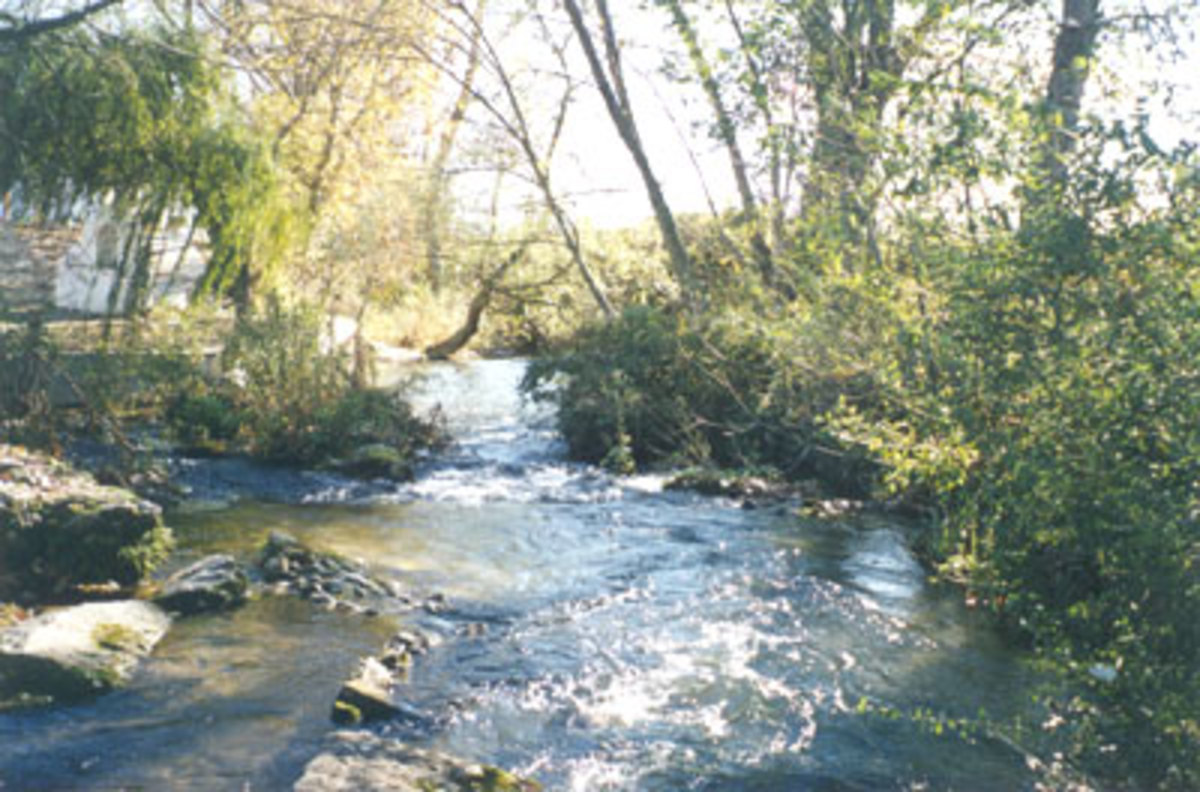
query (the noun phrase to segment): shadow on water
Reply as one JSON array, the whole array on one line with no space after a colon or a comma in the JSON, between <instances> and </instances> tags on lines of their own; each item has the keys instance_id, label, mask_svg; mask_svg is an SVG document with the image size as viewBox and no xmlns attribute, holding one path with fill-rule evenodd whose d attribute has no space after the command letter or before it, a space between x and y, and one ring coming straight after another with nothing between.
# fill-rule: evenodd
<instances>
[{"instance_id":1,"label":"shadow on water","mask_svg":"<svg viewBox=\"0 0 1200 792\"><path fill-rule=\"evenodd\" d=\"M417 735L394 723L381 731L537 777L550 789L737 790L1032 789L1021 755L980 735L936 734L914 719L861 714L859 700L900 712L931 711L955 718L1011 716L1022 708L1032 681L1012 654L953 597L929 586L905 545L903 527L875 518L812 523L772 510L743 511L725 502L663 491L654 478L615 480L593 469L564 463L547 414L516 398L520 362L496 362L430 368L421 402L440 401L460 444L429 464L417 481L354 504L304 506L251 503L175 516L186 559L219 549L249 557L272 529L288 530L315 546L367 560L378 572L450 597L450 611L411 617L441 642L416 664L402 696L434 718L434 730ZM129 690L74 709L0 717L0 779L11 786L231 788L279 788L295 779L327 730L330 701L358 657L378 650L395 623L325 613L293 600L265 598L231 616L178 623Z\"/></svg>"},{"instance_id":2,"label":"shadow on water","mask_svg":"<svg viewBox=\"0 0 1200 792\"><path fill-rule=\"evenodd\" d=\"M0 779L13 789L114 788L130 786L157 789L228 789L249 781L256 787L277 788L295 774L295 765L308 759L325 732L329 708L337 689L360 655L376 650L390 631L382 620L351 619L314 609L305 602L288 598L264 597L231 614L177 622L129 688L76 707L0 716Z\"/></svg>"}]
</instances>

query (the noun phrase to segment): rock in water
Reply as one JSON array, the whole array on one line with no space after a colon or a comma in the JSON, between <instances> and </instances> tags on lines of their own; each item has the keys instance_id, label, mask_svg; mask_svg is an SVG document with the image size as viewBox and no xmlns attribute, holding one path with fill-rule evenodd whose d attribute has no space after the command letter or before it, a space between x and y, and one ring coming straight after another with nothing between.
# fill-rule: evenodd
<instances>
[{"instance_id":1,"label":"rock in water","mask_svg":"<svg viewBox=\"0 0 1200 792\"><path fill-rule=\"evenodd\" d=\"M142 658L149 654L169 628L170 618L157 606L140 600L84 604L55 610L22 622L0 633L0 702L50 703L76 701L126 684Z\"/></svg>"},{"instance_id":2,"label":"rock in water","mask_svg":"<svg viewBox=\"0 0 1200 792\"><path fill-rule=\"evenodd\" d=\"M165 558L171 547L170 531L162 525L160 508L124 489L99 485L93 477L47 457L12 446L0 445L0 598L10 597L27 601L67 592L81 585L114 582L122 586L134 585Z\"/></svg>"},{"instance_id":3,"label":"rock in water","mask_svg":"<svg viewBox=\"0 0 1200 792\"><path fill-rule=\"evenodd\" d=\"M220 554L206 557L171 576L165 583L161 594L155 598L155 603L170 612L185 616L230 609L241 605L246 601L249 581L244 569L229 555Z\"/></svg>"},{"instance_id":4,"label":"rock in water","mask_svg":"<svg viewBox=\"0 0 1200 792\"><path fill-rule=\"evenodd\" d=\"M363 663L359 673L356 677L344 683L338 694L332 713L332 719L338 723L357 723L388 719L401 715L404 711L394 703L391 696L392 680L391 673L374 658L367 658Z\"/></svg>"},{"instance_id":5,"label":"rock in water","mask_svg":"<svg viewBox=\"0 0 1200 792\"><path fill-rule=\"evenodd\" d=\"M411 606L411 601L388 583L373 576L362 563L348 560L332 553L313 550L285 532L272 530L257 562L264 580L282 590L297 594L316 603L356 612L369 612L364 603L396 609Z\"/></svg>"},{"instance_id":6,"label":"rock in water","mask_svg":"<svg viewBox=\"0 0 1200 792\"><path fill-rule=\"evenodd\" d=\"M424 792L430 790L445 790L449 792L536 792L542 788L537 782L520 778L499 768L467 762L445 754L414 747L398 741L385 739L367 732L336 732L331 736L329 748L310 762L294 788L298 792Z\"/></svg>"}]
</instances>

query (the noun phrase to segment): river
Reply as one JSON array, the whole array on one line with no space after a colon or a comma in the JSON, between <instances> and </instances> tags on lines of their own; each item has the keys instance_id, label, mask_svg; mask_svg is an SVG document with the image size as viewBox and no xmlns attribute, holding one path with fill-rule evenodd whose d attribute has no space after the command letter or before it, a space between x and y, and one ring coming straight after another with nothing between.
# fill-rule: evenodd
<instances>
[{"instance_id":1,"label":"river","mask_svg":"<svg viewBox=\"0 0 1200 792\"><path fill-rule=\"evenodd\" d=\"M746 510L729 501L663 491L660 477L615 478L590 467L565 462L548 410L522 401L516 389L524 367L518 360L428 366L413 396L423 410L439 404L457 444L426 464L416 481L342 503L276 504L249 501L191 508L169 517L181 543L178 564L219 549L249 558L271 529L288 530L314 546L365 559L377 571L447 597L447 610L372 618L327 612L297 599L264 597L233 613L178 622L128 689L79 706L0 716L0 789L287 789L321 745L334 695L361 656L377 652L399 623L409 623L439 639L434 649L418 659L401 696L425 718L380 726L382 733L533 776L551 790L1007 790L1033 787L1023 755L980 729L939 728L938 719L1011 718L1028 702L1033 680L1014 654L951 592L931 587L906 546L904 528L877 515L834 521L805 520L780 507Z\"/></svg>"}]
</instances>

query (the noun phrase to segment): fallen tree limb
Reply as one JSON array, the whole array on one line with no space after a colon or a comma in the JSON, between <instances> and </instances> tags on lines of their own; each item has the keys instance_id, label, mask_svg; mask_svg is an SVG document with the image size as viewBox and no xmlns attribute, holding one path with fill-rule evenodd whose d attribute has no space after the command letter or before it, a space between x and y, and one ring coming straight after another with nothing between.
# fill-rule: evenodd
<instances>
[{"instance_id":1,"label":"fallen tree limb","mask_svg":"<svg viewBox=\"0 0 1200 792\"><path fill-rule=\"evenodd\" d=\"M445 360L463 348L478 332L480 321L500 283L507 271L525 256L529 242L524 242L484 279L479 290L471 301L466 319L462 326L447 338L426 348L423 353L429 360Z\"/></svg>"}]
</instances>

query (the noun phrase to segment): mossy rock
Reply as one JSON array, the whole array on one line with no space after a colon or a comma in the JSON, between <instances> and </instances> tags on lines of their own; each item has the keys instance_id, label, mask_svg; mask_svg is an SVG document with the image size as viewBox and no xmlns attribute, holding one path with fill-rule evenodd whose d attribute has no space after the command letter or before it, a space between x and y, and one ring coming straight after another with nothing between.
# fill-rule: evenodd
<instances>
[{"instance_id":1,"label":"mossy rock","mask_svg":"<svg viewBox=\"0 0 1200 792\"><path fill-rule=\"evenodd\" d=\"M538 792L543 788L536 782L521 778L511 773L496 767L484 765L469 768L463 772L458 780L462 789L472 792Z\"/></svg>"},{"instance_id":2,"label":"mossy rock","mask_svg":"<svg viewBox=\"0 0 1200 792\"><path fill-rule=\"evenodd\" d=\"M114 582L121 586L134 586L168 556L172 545L171 533L162 523L160 508L124 489L99 485L92 476L50 459L10 446L0 446L0 458L5 464L0 479L0 558L4 558L6 574L0 577L0 595L29 600L61 595L84 585Z\"/></svg>"},{"instance_id":3,"label":"mossy rock","mask_svg":"<svg viewBox=\"0 0 1200 792\"><path fill-rule=\"evenodd\" d=\"M130 679L142 658L148 654L166 633L171 620L160 608L142 601L92 603L54 610L24 621L0 632L0 704L25 703L73 702L122 686Z\"/></svg>"},{"instance_id":4,"label":"mossy rock","mask_svg":"<svg viewBox=\"0 0 1200 792\"><path fill-rule=\"evenodd\" d=\"M154 599L155 603L171 613L187 616L235 608L247 602L249 588L249 579L241 564L229 555L219 554L206 557L172 575L163 585L161 592Z\"/></svg>"},{"instance_id":5,"label":"mossy rock","mask_svg":"<svg viewBox=\"0 0 1200 792\"><path fill-rule=\"evenodd\" d=\"M341 725L360 725L364 720L362 712L359 708L354 705L344 701L338 700L334 704L331 720L335 723Z\"/></svg>"},{"instance_id":6,"label":"mossy rock","mask_svg":"<svg viewBox=\"0 0 1200 792\"><path fill-rule=\"evenodd\" d=\"M135 651L141 646L141 635L137 629L121 623L106 622L97 625L92 632L92 639L98 648L113 651Z\"/></svg>"}]
</instances>

